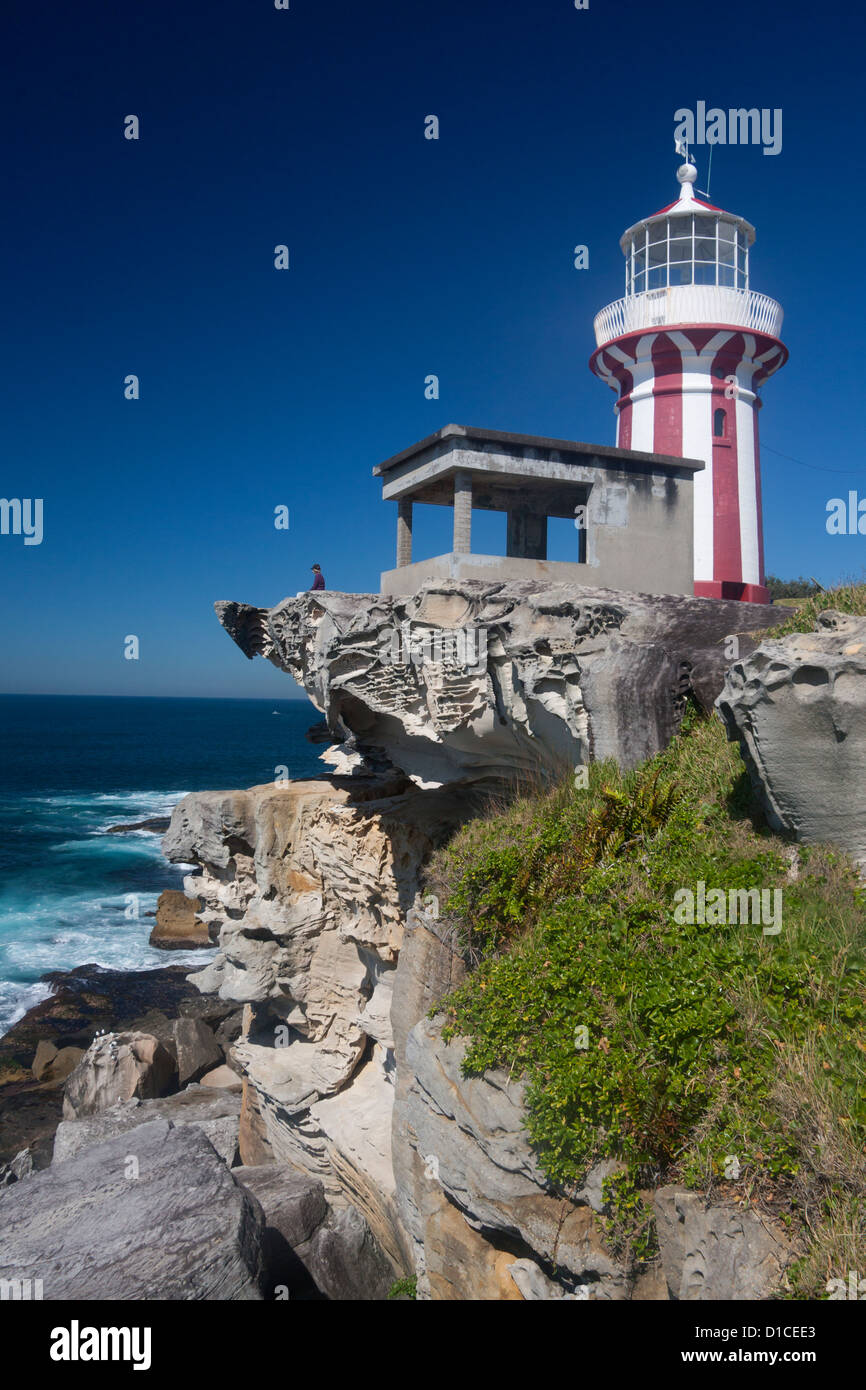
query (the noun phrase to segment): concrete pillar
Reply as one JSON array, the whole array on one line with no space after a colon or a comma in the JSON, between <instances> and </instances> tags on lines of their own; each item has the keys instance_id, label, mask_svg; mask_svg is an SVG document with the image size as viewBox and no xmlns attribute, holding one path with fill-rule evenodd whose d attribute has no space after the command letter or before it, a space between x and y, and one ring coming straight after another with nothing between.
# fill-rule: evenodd
<instances>
[{"instance_id":1,"label":"concrete pillar","mask_svg":"<svg viewBox=\"0 0 866 1390\"><path fill-rule=\"evenodd\" d=\"M508 557L518 557L545 560L547 556L547 516L523 507L508 511L506 553Z\"/></svg>"},{"instance_id":2,"label":"concrete pillar","mask_svg":"<svg viewBox=\"0 0 866 1390\"><path fill-rule=\"evenodd\" d=\"M455 473L454 484L453 551L457 553L470 553L471 545L472 476L468 471L460 470Z\"/></svg>"},{"instance_id":3,"label":"concrete pillar","mask_svg":"<svg viewBox=\"0 0 866 1390\"><path fill-rule=\"evenodd\" d=\"M412 563L412 537L413 505L411 499L398 500L397 536L396 567L400 568Z\"/></svg>"}]
</instances>

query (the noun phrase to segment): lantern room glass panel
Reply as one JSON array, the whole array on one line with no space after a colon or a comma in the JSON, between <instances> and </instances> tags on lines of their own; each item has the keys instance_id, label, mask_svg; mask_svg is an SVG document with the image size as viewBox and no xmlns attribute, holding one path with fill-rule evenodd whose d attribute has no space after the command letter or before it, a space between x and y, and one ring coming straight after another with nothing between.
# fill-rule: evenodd
<instances>
[{"instance_id":1,"label":"lantern room glass panel","mask_svg":"<svg viewBox=\"0 0 866 1390\"><path fill-rule=\"evenodd\" d=\"M653 238L650 242L648 253L648 268L647 285L649 290L665 288L667 284L667 270L668 260L667 231L666 224L662 224L662 228L653 228ZM660 238L660 231L664 231L664 238Z\"/></svg>"},{"instance_id":2,"label":"lantern room glass panel","mask_svg":"<svg viewBox=\"0 0 866 1390\"><path fill-rule=\"evenodd\" d=\"M703 212L671 214L642 228L631 235L625 250L625 295L629 297L666 288L695 284L747 290L748 286L748 251L746 230L732 219Z\"/></svg>"},{"instance_id":3,"label":"lantern room glass panel","mask_svg":"<svg viewBox=\"0 0 866 1390\"><path fill-rule=\"evenodd\" d=\"M670 263L669 282L671 286L683 285L692 283L692 241L690 236L686 237L678 237L670 241Z\"/></svg>"},{"instance_id":4,"label":"lantern room glass panel","mask_svg":"<svg viewBox=\"0 0 866 1390\"><path fill-rule=\"evenodd\" d=\"M748 255L746 248L742 242L738 240L737 255L737 287L742 288L747 288L747 277Z\"/></svg>"}]
</instances>

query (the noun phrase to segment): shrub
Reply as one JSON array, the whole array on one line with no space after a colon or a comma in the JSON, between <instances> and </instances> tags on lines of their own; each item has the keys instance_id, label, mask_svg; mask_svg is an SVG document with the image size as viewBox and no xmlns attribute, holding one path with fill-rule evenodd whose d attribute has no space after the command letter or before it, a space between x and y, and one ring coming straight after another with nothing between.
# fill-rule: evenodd
<instances>
[{"instance_id":1,"label":"shrub","mask_svg":"<svg viewBox=\"0 0 866 1390\"><path fill-rule=\"evenodd\" d=\"M417 1276L413 1276L415 1275L395 1281L392 1285L387 1294L387 1300L415 1300L417 1297Z\"/></svg>"},{"instance_id":2,"label":"shrub","mask_svg":"<svg viewBox=\"0 0 866 1390\"><path fill-rule=\"evenodd\" d=\"M500 1066L527 1079L527 1130L547 1176L565 1193L573 1193L594 1161L611 1156L625 1161L632 1186L662 1179L750 1194L800 1230L804 1211L833 1210L850 1254L853 1212L866 1189L866 1044L866 893L848 862L830 850L800 848L798 877L792 873L789 843L753 819L744 765L715 717L694 721L663 754L628 775L609 765L592 768L588 790L565 785L461 830L431 866L441 898L476 951L477 968L444 1003L446 1037L466 1037L465 1074ZM780 935L765 935L760 923L677 923L674 893L703 880L708 888L782 890L783 915ZM819 1262L805 1260L799 1288L815 1290ZM863 1240L856 1268L866 1267Z\"/></svg>"}]
</instances>

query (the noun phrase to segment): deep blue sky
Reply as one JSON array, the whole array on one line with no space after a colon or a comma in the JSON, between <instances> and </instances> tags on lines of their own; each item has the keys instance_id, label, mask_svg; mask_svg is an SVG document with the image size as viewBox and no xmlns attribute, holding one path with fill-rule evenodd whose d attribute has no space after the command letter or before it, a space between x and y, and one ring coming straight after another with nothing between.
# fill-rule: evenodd
<instances>
[{"instance_id":1,"label":"deep blue sky","mask_svg":"<svg viewBox=\"0 0 866 1390\"><path fill-rule=\"evenodd\" d=\"M696 104L783 108L783 152L717 146L710 199L757 224L751 284L783 302L790 363L765 386L762 430L767 568L778 575L813 574L824 582L863 570L864 538L826 535L826 500L854 488L866 496L858 331L862 291L863 11L845 4L764 3L753 9L594 0L580 13L570 0L293 0L287 13L268 0L151 0L90 4L8 0L4 32L2 196L4 296L0 496L45 498L45 539L40 547L0 535L2 691L201 695L289 695L291 683L263 661L249 665L217 625L210 605L220 597L268 605L308 585L311 561L321 562L330 588L370 591L393 561L394 515L371 475L372 465L449 421L612 444L614 395L588 371L594 313L622 293L621 231L676 196L673 112ZM419 508L417 556L447 549L447 512ZM476 540L494 549L500 519L488 518ZM275 244L290 245L292 270L273 269ZM140 115L141 140L123 139L123 116ZM141 400L123 400L126 374L141 376ZM126 634L140 637L141 661L122 659ZM590 270L573 269L574 244L590 246ZM440 116L441 140L424 140L425 115ZM441 399L424 400L426 374L440 375ZM292 529L274 530L273 508L288 505ZM708 150L697 150L701 188Z\"/></svg>"}]
</instances>

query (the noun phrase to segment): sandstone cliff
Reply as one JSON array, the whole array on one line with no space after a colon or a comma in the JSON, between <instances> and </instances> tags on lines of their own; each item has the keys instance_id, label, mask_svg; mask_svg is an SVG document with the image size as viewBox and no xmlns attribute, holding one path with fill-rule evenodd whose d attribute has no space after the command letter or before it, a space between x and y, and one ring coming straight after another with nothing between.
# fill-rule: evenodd
<instances>
[{"instance_id":1,"label":"sandstone cliff","mask_svg":"<svg viewBox=\"0 0 866 1390\"><path fill-rule=\"evenodd\" d=\"M235 603L216 605L220 620L247 656L261 654L300 680L341 746L324 755L337 772L319 780L190 795L176 807L164 845L168 858L198 866L184 884L220 953L194 980L200 989L246 1005L243 1037L232 1055L246 1076L240 1140L241 1161L251 1166L274 1159L322 1180L331 1203L357 1208L398 1276L416 1274L421 1298L678 1297L684 1259L700 1262L728 1218L718 1216L685 1254L670 1243L665 1258L637 1282L605 1242L598 1171L575 1200L565 1201L542 1175L524 1137L520 1084L494 1073L470 1082L460 1077L460 1043L445 1044L429 1011L464 975L465 961L422 896L421 871L432 849L475 809L471 794L607 756L629 766L664 747L678 726L688 695L709 709L721 689L728 638L752 648L748 633L767 623L766 607L590 591L463 583L429 588L410 598L333 594L304 595L266 611ZM766 1288L785 1262L778 1236L741 1218L730 1248L758 1250ZM744 1296L732 1275L702 1284L700 1296ZM462 652L452 637L472 630Z\"/></svg>"}]
</instances>

